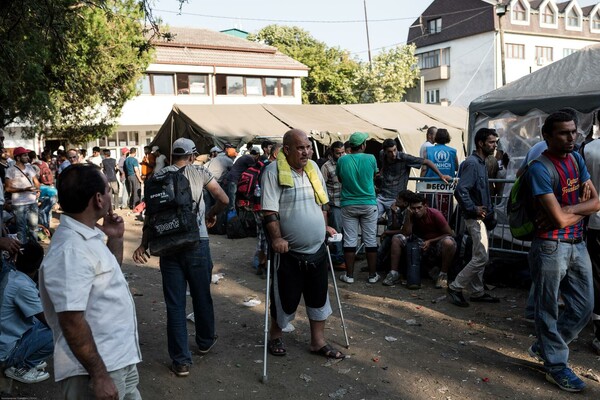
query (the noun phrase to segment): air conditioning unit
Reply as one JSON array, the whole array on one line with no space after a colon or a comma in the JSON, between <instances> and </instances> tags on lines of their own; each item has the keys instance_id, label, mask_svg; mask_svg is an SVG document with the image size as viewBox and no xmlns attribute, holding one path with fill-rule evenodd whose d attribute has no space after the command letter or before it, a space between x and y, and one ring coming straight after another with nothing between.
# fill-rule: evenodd
<instances>
[{"instance_id":1,"label":"air conditioning unit","mask_svg":"<svg viewBox=\"0 0 600 400\"><path fill-rule=\"evenodd\" d=\"M540 66L542 66L546 64L546 61L544 57L538 57L537 61L537 65Z\"/></svg>"}]
</instances>

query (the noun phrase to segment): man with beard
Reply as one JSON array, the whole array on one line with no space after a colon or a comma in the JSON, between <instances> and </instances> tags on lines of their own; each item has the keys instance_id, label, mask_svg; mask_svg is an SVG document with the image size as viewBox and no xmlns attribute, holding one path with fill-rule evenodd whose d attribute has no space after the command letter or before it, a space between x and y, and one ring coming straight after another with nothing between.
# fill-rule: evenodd
<instances>
[{"instance_id":1,"label":"man with beard","mask_svg":"<svg viewBox=\"0 0 600 400\"><path fill-rule=\"evenodd\" d=\"M337 161L345 154L343 142L337 141L332 143L330 147L331 153L328 161L321 167L321 171L326 184L327 193L330 200L328 213L329 225L339 232L342 232L342 220L340 200L341 200L341 184L337 177L336 171ZM341 242L333 243L333 252L332 256L335 268L341 270L345 269L344 256Z\"/></svg>"},{"instance_id":2,"label":"man with beard","mask_svg":"<svg viewBox=\"0 0 600 400\"><path fill-rule=\"evenodd\" d=\"M472 252L472 258L449 286L447 291L448 299L451 303L461 307L469 306L463 295L463 289L467 289L471 292L470 300L474 302L497 303L498 299L484 292L483 277L485 267L488 261L488 239L487 228L485 223L493 218L494 212L490 191L485 160L489 155L494 154L497 145L498 135L494 129L482 128L477 131L474 141L477 149L461 165L458 172L459 182L455 190L454 195L458 202L464 217L467 230L473 241Z\"/></svg>"},{"instance_id":3,"label":"man with beard","mask_svg":"<svg viewBox=\"0 0 600 400\"><path fill-rule=\"evenodd\" d=\"M534 289L536 340L528 351L531 356L544 362L547 380L566 391L579 392L587 386L568 366L569 344L588 323L593 306L592 266L583 236L584 232L583 219L597 212L600 208L597 192L590 179L590 175L580 154L574 151L577 128L572 116L563 112L557 112L548 116L542 128L543 136L549 147L540 157L548 158L552 165L544 161L530 164L528 174L535 210L539 210L534 221L536 230L528 257ZM558 302L559 289L565 304L565 310L559 310Z\"/></svg>"}]
</instances>

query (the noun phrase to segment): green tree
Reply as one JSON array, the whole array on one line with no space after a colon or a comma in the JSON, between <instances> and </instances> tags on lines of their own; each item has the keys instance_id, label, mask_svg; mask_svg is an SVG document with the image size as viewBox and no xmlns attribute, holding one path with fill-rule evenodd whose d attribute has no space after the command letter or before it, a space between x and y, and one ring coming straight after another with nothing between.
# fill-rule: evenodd
<instances>
[{"instance_id":1,"label":"green tree","mask_svg":"<svg viewBox=\"0 0 600 400\"><path fill-rule=\"evenodd\" d=\"M374 57L370 66L368 63L363 63L360 72L357 77L355 89L360 93L359 100L362 103L391 102L397 102L402 100L407 88L414 87L420 74L417 64L417 59L414 53L416 48L414 45L398 46L387 51L384 50Z\"/></svg>"},{"instance_id":2,"label":"green tree","mask_svg":"<svg viewBox=\"0 0 600 400\"><path fill-rule=\"evenodd\" d=\"M302 79L303 103L320 104L333 104L356 103L358 98L353 89L353 82L357 79L360 68L359 62L351 58L348 52L336 47L330 47L312 37L310 33L298 27L292 26L269 25L262 29L255 35L249 35L248 39L264 43L275 47L283 53L306 65L310 69L307 78Z\"/></svg>"},{"instance_id":3,"label":"green tree","mask_svg":"<svg viewBox=\"0 0 600 400\"><path fill-rule=\"evenodd\" d=\"M5 78L0 81L0 129L13 122L27 125L26 135L33 136L37 134L63 138L75 143L81 143L110 133L124 103L137 93L137 82L150 61L151 55L150 35L144 33L144 5L135 0L100 0L96 2L69 0L4 0L0 6L0 74Z\"/></svg>"}]
</instances>

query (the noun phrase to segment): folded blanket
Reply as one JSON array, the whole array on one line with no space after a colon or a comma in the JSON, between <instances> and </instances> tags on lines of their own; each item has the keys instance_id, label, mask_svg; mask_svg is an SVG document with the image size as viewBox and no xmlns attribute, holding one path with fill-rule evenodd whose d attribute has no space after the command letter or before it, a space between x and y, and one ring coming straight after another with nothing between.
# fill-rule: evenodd
<instances>
[{"instance_id":1,"label":"folded blanket","mask_svg":"<svg viewBox=\"0 0 600 400\"><path fill-rule=\"evenodd\" d=\"M317 170L314 166L314 164L309 161L304 168L304 170L313 188L317 204L322 205L328 203L328 198L320 179ZM280 186L294 187L294 183L290 166L285 157L277 157L278 177Z\"/></svg>"}]
</instances>

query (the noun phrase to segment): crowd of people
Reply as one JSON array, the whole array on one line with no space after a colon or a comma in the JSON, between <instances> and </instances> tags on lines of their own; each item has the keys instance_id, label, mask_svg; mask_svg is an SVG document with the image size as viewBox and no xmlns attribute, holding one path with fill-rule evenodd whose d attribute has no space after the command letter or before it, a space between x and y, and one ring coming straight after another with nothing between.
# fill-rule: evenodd
<instances>
[{"instance_id":1,"label":"crowd of people","mask_svg":"<svg viewBox=\"0 0 600 400\"><path fill-rule=\"evenodd\" d=\"M310 351L327 358L342 359L346 356L327 341L324 327L332 311L328 295L329 267L342 271L339 280L351 286L358 277L354 261L364 248L368 283L419 289L422 277L431 277L436 288L445 289L449 303L464 308L475 302L492 304L501 301L487 293L483 278L489 259L489 231L495 227L495 206L487 161L496 154L498 135L494 129L481 128L474 135L475 150L459 165L456 150L449 146L449 131L431 127L418 157L404 153L396 140L385 140L375 155L366 152L369 134L355 131L346 143L333 142L320 164L312 160L314 151L306 133L295 128L285 133L281 144L266 140L257 148L251 143L240 156L232 146L212 147L208 163L199 166L194 141L180 137L171 145L171 166L157 148L146 147L140 163L135 148L122 148L120 160L111 159L109 151L95 147L89 159L73 149L60 153L55 162L45 154L39 159L25 148L15 148L10 163L2 150L2 200L14 214L13 236L2 234L0 244L3 253L0 286L0 357L5 376L28 384L48 380L47 360L53 356L55 377L66 399L94 398L139 399L137 364L141 361L135 305L120 266L123 260L124 220L114 212L117 207L136 208L143 200L143 187L177 174L185 180L195 220L192 240L158 253L167 315L167 347L174 375L188 377L192 363L186 320L186 287L193 301L196 351L206 355L218 341L210 287L212 268L208 232L223 214L229 216L244 206L254 214L257 229L256 270L262 273L268 258L273 262L268 350L273 357L287 355L283 332L293 319L303 297L310 326ZM551 165L531 156L525 177L531 188L530 201L536 205L536 230L529 254L532 283L530 316L535 321L536 337L527 352L544 364L547 379L565 391L582 391L586 384L568 367L569 344L592 318L596 336L591 346L600 354L600 202L595 188L600 184L600 140L591 140L580 153L575 148L577 121L571 113L559 112L549 115L541 129L547 148L541 155L551 161ZM406 189L411 168L420 171L420 175L446 184L458 178L454 195L472 245L472 257L461 264L454 279L448 275L456 260L457 242L447 215L435 207L436 195L425 195ZM53 187L63 213L45 256L37 235L38 215L44 209L43 225L51 221L43 202L41 186ZM169 220L159 230L147 216L140 243L131 256L136 263L146 263L151 252L154 256L153 239L173 227ZM331 243L332 266L328 260L327 238L342 232L343 243ZM10 225L9 219L2 218L2 231Z\"/></svg>"}]
</instances>

